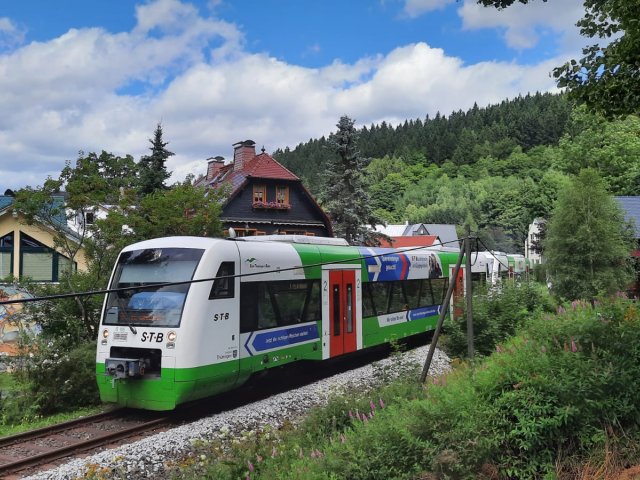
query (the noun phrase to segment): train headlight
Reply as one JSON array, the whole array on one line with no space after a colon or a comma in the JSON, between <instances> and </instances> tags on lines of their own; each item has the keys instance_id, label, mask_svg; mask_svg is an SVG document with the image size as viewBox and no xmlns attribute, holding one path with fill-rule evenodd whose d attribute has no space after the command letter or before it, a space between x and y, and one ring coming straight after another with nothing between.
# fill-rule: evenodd
<instances>
[{"instance_id":1,"label":"train headlight","mask_svg":"<svg viewBox=\"0 0 640 480\"><path fill-rule=\"evenodd\" d=\"M109 333L108 329L104 329L106 330L103 330L102 335L104 339L108 338L109 334Z\"/></svg>"},{"instance_id":2,"label":"train headlight","mask_svg":"<svg viewBox=\"0 0 640 480\"><path fill-rule=\"evenodd\" d=\"M177 335L174 331L170 331L167 335L167 339L172 342L174 342L177 336Z\"/></svg>"}]
</instances>

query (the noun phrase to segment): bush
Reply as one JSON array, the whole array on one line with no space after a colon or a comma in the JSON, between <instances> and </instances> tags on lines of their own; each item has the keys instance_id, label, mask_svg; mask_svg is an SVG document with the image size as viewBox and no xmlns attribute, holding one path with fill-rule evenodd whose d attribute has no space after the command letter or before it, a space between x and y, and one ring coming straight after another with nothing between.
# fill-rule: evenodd
<instances>
[{"instance_id":1,"label":"bush","mask_svg":"<svg viewBox=\"0 0 640 480\"><path fill-rule=\"evenodd\" d=\"M17 423L38 416L73 410L77 408L99 404L99 396L95 379L95 343L85 342L75 345L67 345L68 339L63 338L49 341L43 338L37 338L24 355L16 363L16 379L20 390L15 395L6 399L3 405L3 417L5 423Z\"/></svg>"},{"instance_id":2,"label":"bush","mask_svg":"<svg viewBox=\"0 0 640 480\"><path fill-rule=\"evenodd\" d=\"M476 355L485 356L493 352L497 344L512 336L530 318L537 312L553 312L554 308L551 298L545 286L534 282L506 282L498 289L487 290L483 289L473 295L473 310L474 344ZM464 316L447 321L445 325L445 334L443 346L450 356L461 358L467 356L467 336L466 311Z\"/></svg>"},{"instance_id":3,"label":"bush","mask_svg":"<svg viewBox=\"0 0 640 480\"><path fill-rule=\"evenodd\" d=\"M447 376L432 380L424 389L417 390L409 386L391 387L397 396L365 420L360 415L371 410L364 395L333 399L328 407L311 414L297 431L284 434L272 443L262 441L251 443L251 448L237 447L234 457L226 456L209 471L210 478L234 478L215 474L235 464L234 472L251 478L288 479L483 479L495 478L530 479L556 478L562 473L574 478L586 478L583 473L625 468L633 464L640 449L640 402L637 398L637 380L640 376L640 316L634 303L622 299L593 309L590 305L575 303L555 315L540 315L527 324L517 336L497 346L497 352L472 367L462 367ZM359 419L349 415L348 408L354 413L357 407Z\"/></svg>"}]
</instances>

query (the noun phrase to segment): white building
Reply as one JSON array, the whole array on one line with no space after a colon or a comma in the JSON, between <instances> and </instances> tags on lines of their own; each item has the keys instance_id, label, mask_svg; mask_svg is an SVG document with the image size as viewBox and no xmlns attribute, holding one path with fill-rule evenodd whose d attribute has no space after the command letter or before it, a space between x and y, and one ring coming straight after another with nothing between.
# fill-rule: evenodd
<instances>
[{"instance_id":1,"label":"white building","mask_svg":"<svg viewBox=\"0 0 640 480\"><path fill-rule=\"evenodd\" d=\"M536 252L535 243L540 240L540 233L542 228L542 225L547 221L541 218L536 218L529 226L528 234L525 243L525 257L530 260L530 265L540 264L544 261L542 255Z\"/></svg>"}]
</instances>

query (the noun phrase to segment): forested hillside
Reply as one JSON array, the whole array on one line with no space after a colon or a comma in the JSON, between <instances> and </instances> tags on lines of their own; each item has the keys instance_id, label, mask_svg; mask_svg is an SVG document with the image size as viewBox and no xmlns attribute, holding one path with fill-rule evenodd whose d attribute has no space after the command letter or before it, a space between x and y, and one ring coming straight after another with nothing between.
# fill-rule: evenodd
<instances>
[{"instance_id":1,"label":"forested hillside","mask_svg":"<svg viewBox=\"0 0 640 480\"><path fill-rule=\"evenodd\" d=\"M474 107L466 112L458 111L446 116L438 114L433 118L409 120L398 126L384 124L360 127L358 144L361 155L370 159L367 169L368 191L376 213L390 223L451 223L461 227L468 222L489 247L512 252L522 252L528 226L535 217L548 217L559 190L570 177L586 167L597 168L606 181L612 195L640 195L640 119L636 116L610 121L573 107L565 95L535 94L484 108ZM299 145L294 149L277 150L273 156L302 178L316 197L323 190L323 172L332 153L324 136Z\"/></svg>"}]
</instances>

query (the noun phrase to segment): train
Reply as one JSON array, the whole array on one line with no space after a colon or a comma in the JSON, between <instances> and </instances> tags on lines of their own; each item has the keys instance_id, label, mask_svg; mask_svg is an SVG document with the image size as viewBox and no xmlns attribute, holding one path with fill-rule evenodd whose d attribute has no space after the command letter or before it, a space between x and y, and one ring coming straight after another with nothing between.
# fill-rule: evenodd
<instances>
[{"instance_id":1,"label":"train","mask_svg":"<svg viewBox=\"0 0 640 480\"><path fill-rule=\"evenodd\" d=\"M125 247L118 257L103 304L96 357L96 378L102 402L146 410L171 410L184 403L212 396L239 387L257 373L301 361L324 361L434 329L450 282L454 281L454 298L464 293L463 271L454 280L451 275L459 254L455 249L426 247L401 249L352 246L342 239L289 235L230 238L170 237L147 240ZM483 270L475 272L491 283L501 277L494 275L494 263L509 271L509 262L482 254Z\"/></svg>"}]
</instances>

